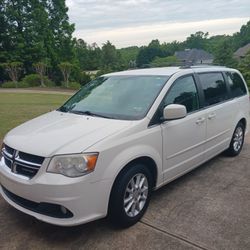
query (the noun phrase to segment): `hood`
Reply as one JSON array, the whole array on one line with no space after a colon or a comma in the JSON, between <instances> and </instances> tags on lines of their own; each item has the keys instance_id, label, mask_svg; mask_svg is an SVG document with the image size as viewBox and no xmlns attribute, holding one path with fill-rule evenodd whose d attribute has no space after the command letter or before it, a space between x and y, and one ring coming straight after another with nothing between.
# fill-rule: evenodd
<instances>
[{"instance_id":1,"label":"hood","mask_svg":"<svg viewBox=\"0 0 250 250\"><path fill-rule=\"evenodd\" d=\"M57 111L53 111L51 112L36 118L25 123L10 131L6 136L4 140L4 143L11 147L20 151L45 157L49 157L58 154L70 154L83 152L98 142L111 135L129 126L133 122L129 121L125 121L80 115L68 113L64 113Z\"/></svg>"}]
</instances>

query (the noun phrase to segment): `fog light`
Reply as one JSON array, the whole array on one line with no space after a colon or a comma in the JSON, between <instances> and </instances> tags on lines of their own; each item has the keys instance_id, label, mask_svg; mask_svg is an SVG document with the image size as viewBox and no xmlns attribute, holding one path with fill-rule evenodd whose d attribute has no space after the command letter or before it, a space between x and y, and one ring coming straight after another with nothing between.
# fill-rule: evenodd
<instances>
[{"instance_id":1,"label":"fog light","mask_svg":"<svg viewBox=\"0 0 250 250\"><path fill-rule=\"evenodd\" d=\"M67 209L63 206L60 207L62 213L65 214L67 213Z\"/></svg>"}]
</instances>

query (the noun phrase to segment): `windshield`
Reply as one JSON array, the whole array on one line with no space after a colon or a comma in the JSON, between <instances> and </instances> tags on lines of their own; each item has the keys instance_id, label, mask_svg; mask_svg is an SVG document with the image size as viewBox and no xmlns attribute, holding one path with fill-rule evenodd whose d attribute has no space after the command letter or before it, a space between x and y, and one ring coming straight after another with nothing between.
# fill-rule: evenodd
<instances>
[{"instance_id":1,"label":"windshield","mask_svg":"<svg viewBox=\"0 0 250 250\"><path fill-rule=\"evenodd\" d=\"M92 81L83 87L60 108L59 111L66 112L104 117L114 119L135 120L143 118L145 116L169 77L167 76L112 76L108 77L100 77Z\"/></svg>"}]
</instances>

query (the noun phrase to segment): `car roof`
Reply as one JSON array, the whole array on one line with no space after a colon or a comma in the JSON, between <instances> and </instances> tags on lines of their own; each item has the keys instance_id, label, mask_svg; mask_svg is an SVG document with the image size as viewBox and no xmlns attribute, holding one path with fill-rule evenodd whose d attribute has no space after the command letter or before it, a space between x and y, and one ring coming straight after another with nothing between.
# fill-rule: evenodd
<instances>
[{"instance_id":1,"label":"car roof","mask_svg":"<svg viewBox=\"0 0 250 250\"><path fill-rule=\"evenodd\" d=\"M106 74L105 76L126 76L131 75L129 76L138 75L157 75L168 76L173 74L181 70L180 67L162 67L160 68L152 68L138 69L123 71Z\"/></svg>"},{"instance_id":2,"label":"car roof","mask_svg":"<svg viewBox=\"0 0 250 250\"><path fill-rule=\"evenodd\" d=\"M105 74L104 76L145 76L147 75L170 76L178 72L182 71L186 71L192 69L194 73L195 72L206 72L217 71L232 70L223 66L202 65L197 66L193 66L173 67L168 67L152 68L138 69L123 71Z\"/></svg>"}]
</instances>

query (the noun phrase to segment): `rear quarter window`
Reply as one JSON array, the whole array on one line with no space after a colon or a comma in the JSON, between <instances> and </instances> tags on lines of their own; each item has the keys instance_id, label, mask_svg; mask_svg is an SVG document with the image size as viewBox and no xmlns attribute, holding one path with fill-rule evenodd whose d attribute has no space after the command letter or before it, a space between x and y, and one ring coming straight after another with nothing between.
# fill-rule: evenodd
<instances>
[{"instance_id":1,"label":"rear quarter window","mask_svg":"<svg viewBox=\"0 0 250 250\"><path fill-rule=\"evenodd\" d=\"M227 86L223 76L221 72L217 72L211 73L213 72L209 73L200 73L199 76L204 94L205 104L205 106L208 106L216 104L224 101L228 99L229 97L227 89Z\"/></svg>"},{"instance_id":2,"label":"rear quarter window","mask_svg":"<svg viewBox=\"0 0 250 250\"><path fill-rule=\"evenodd\" d=\"M241 77L238 73L234 72L226 72L227 79L230 87L232 97L238 97L246 94L247 92L245 85Z\"/></svg>"}]
</instances>

